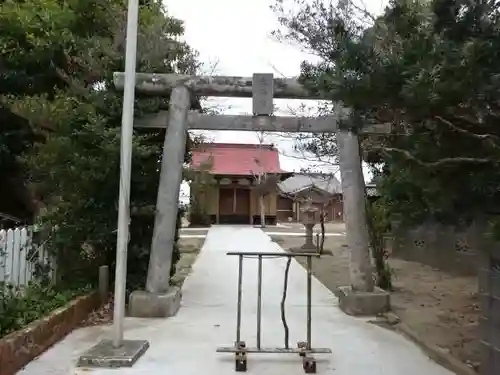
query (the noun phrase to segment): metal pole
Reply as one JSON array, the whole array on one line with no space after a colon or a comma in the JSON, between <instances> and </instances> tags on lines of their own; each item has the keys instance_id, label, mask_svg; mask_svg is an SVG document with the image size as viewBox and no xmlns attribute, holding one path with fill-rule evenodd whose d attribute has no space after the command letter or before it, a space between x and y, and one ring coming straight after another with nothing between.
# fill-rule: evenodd
<instances>
[{"instance_id":1,"label":"metal pole","mask_svg":"<svg viewBox=\"0 0 500 375\"><path fill-rule=\"evenodd\" d=\"M262 294L262 257L263 256L259 255L258 260L258 283L257 304L257 348L260 349L261 347L261 316Z\"/></svg>"},{"instance_id":2,"label":"metal pole","mask_svg":"<svg viewBox=\"0 0 500 375\"><path fill-rule=\"evenodd\" d=\"M307 338L306 349L310 350L312 346L311 341L311 304L312 282L312 257L308 255L307 260Z\"/></svg>"},{"instance_id":3,"label":"metal pole","mask_svg":"<svg viewBox=\"0 0 500 375\"><path fill-rule=\"evenodd\" d=\"M241 310L242 288L242 275L243 259L243 255L239 255L239 264L238 271L239 269L238 278L238 295L237 300L238 298L237 305L237 320L236 341L238 345L239 345L241 333Z\"/></svg>"},{"instance_id":4,"label":"metal pole","mask_svg":"<svg viewBox=\"0 0 500 375\"><path fill-rule=\"evenodd\" d=\"M120 180L119 193L118 222L117 238L116 261L113 324L113 334L112 343L114 347L121 347L123 339L123 323L125 308L125 298L127 255L127 249L129 237L129 225L130 217L129 213L130 195L131 169L133 125L134 110L135 80L138 20L139 4L139 0L128 0L128 7L126 41L125 72L125 78L123 102L122 117L121 140Z\"/></svg>"}]
</instances>

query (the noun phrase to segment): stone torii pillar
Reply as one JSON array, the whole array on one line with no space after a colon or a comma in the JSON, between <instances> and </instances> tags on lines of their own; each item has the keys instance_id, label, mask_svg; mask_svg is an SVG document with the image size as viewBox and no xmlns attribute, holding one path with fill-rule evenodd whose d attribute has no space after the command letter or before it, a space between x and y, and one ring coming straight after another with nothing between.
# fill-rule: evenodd
<instances>
[{"instance_id":1,"label":"stone torii pillar","mask_svg":"<svg viewBox=\"0 0 500 375\"><path fill-rule=\"evenodd\" d=\"M341 175L341 181L344 205L344 219L346 227L346 238L350 251L350 258L349 267L351 286L353 290L364 292L373 292L374 288L370 255L366 250L369 246L369 239L366 215L365 196L365 185L362 170L358 136L349 130L342 130L337 133L337 137Z\"/></svg>"},{"instance_id":2,"label":"stone torii pillar","mask_svg":"<svg viewBox=\"0 0 500 375\"><path fill-rule=\"evenodd\" d=\"M146 291L132 291L129 302L129 315L137 317L165 317L175 315L180 306L181 293L178 288L170 286L170 271L172 263L172 259L179 199L180 186L182 182L182 167L184 160L187 129L187 118L191 103L189 90L181 84L173 89L170 97L168 125L164 142L155 216L154 229L147 278Z\"/></svg>"},{"instance_id":3,"label":"stone torii pillar","mask_svg":"<svg viewBox=\"0 0 500 375\"><path fill-rule=\"evenodd\" d=\"M388 311L390 307L390 297L389 293L375 286L373 276L374 269L371 262L370 245L367 223L366 210L366 198L365 185L362 168L358 135L349 129L341 129L337 134L341 175L341 180L344 203L344 217L346 228L346 238L350 253L349 271L350 277L350 286L339 287L339 307L349 315L366 315L373 316Z\"/></svg>"}]
</instances>

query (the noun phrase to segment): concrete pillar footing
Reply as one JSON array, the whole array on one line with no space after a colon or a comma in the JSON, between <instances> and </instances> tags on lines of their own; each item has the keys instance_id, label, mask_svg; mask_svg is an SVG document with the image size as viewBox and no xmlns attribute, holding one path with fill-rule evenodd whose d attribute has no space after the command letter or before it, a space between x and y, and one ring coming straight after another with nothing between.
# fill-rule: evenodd
<instances>
[{"instance_id":1,"label":"concrete pillar footing","mask_svg":"<svg viewBox=\"0 0 500 375\"><path fill-rule=\"evenodd\" d=\"M145 291L135 291L131 293L129 301L129 316L133 317L148 318L162 318L174 316L180 308L182 294L180 288L172 287L166 293L158 294L152 293Z\"/></svg>"},{"instance_id":2,"label":"concrete pillar footing","mask_svg":"<svg viewBox=\"0 0 500 375\"><path fill-rule=\"evenodd\" d=\"M352 291L351 286L343 286L338 288L339 306L344 313L355 316L375 316L390 310L390 293L380 288L376 287L374 288L373 292L364 292Z\"/></svg>"},{"instance_id":3,"label":"concrete pillar footing","mask_svg":"<svg viewBox=\"0 0 500 375\"><path fill-rule=\"evenodd\" d=\"M137 360L146 352L149 347L148 341L144 340L124 340L119 348L114 347L111 340L103 340L90 349L79 358L78 363L78 367L96 367L109 368L132 367Z\"/></svg>"}]
</instances>

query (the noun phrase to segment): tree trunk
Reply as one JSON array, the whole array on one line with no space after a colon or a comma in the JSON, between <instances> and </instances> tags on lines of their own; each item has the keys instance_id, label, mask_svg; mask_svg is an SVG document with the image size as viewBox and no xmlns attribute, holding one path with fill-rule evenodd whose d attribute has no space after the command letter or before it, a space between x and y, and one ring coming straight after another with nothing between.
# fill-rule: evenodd
<instances>
[{"instance_id":1,"label":"tree trunk","mask_svg":"<svg viewBox=\"0 0 500 375\"><path fill-rule=\"evenodd\" d=\"M265 207L264 194L260 194L259 197L260 212L260 216L261 228L263 228L266 226L265 221Z\"/></svg>"},{"instance_id":2,"label":"tree trunk","mask_svg":"<svg viewBox=\"0 0 500 375\"><path fill-rule=\"evenodd\" d=\"M325 213L323 208L320 214L320 220L321 236L319 246L320 252L321 254L324 250L325 234Z\"/></svg>"}]
</instances>

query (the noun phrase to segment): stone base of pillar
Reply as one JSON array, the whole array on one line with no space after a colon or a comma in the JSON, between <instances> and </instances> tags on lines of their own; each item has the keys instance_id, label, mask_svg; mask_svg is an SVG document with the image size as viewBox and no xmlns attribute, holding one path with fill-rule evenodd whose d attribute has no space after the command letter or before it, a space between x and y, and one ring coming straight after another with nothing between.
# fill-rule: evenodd
<instances>
[{"instance_id":1,"label":"stone base of pillar","mask_svg":"<svg viewBox=\"0 0 500 375\"><path fill-rule=\"evenodd\" d=\"M148 341L142 340L124 340L121 347L115 348L113 345L111 340L103 340L90 349L79 358L77 366L80 367L98 367L109 368L132 367L137 360L144 354L149 347Z\"/></svg>"},{"instance_id":2,"label":"stone base of pillar","mask_svg":"<svg viewBox=\"0 0 500 375\"><path fill-rule=\"evenodd\" d=\"M390 311L390 293L376 286L373 292L353 292L351 286L338 287L339 307L345 314L356 316L373 316Z\"/></svg>"},{"instance_id":3,"label":"stone base of pillar","mask_svg":"<svg viewBox=\"0 0 500 375\"><path fill-rule=\"evenodd\" d=\"M135 291L131 293L129 300L129 316L133 317L148 318L162 318L174 316L180 308L182 294L180 289L176 287L171 287L167 293L161 294L156 294L145 291Z\"/></svg>"}]
</instances>

